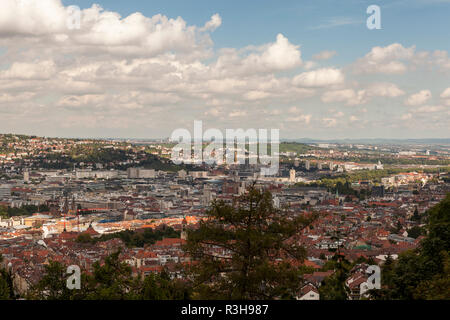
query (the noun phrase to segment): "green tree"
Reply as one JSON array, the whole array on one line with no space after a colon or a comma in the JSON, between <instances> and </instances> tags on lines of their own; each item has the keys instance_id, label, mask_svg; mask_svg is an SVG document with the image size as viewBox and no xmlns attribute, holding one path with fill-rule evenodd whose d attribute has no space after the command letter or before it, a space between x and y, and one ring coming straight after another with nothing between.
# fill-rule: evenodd
<instances>
[{"instance_id":1,"label":"green tree","mask_svg":"<svg viewBox=\"0 0 450 320\"><path fill-rule=\"evenodd\" d=\"M345 285L345 281L348 277L350 269L351 271L352 264L347 260L340 254L336 253L331 260L327 261L323 268L324 271L330 270L334 270L334 274L324 279L323 283L319 288L320 300L347 300L348 296L348 290Z\"/></svg>"},{"instance_id":2,"label":"green tree","mask_svg":"<svg viewBox=\"0 0 450 320\"><path fill-rule=\"evenodd\" d=\"M103 300L114 300L137 299L139 290L140 280L136 277L132 277L132 270L130 266L119 259L120 251L118 251L105 258L103 265L98 262L94 263L93 268L93 275L87 278L86 299Z\"/></svg>"},{"instance_id":3,"label":"green tree","mask_svg":"<svg viewBox=\"0 0 450 320\"><path fill-rule=\"evenodd\" d=\"M6 270L2 269L0 269L0 300L9 300L13 298L12 283L10 275ZM2 255L0 253L0 264L2 263L3 259Z\"/></svg>"},{"instance_id":4,"label":"green tree","mask_svg":"<svg viewBox=\"0 0 450 320\"><path fill-rule=\"evenodd\" d=\"M422 228L418 226L415 226L408 230L408 237L414 238L415 239L422 235L423 234L423 230Z\"/></svg>"},{"instance_id":5,"label":"green tree","mask_svg":"<svg viewBox=\"0 0 450 320\"><path fill-rule=\"evenodd\" d=\"M384 265L382 272L382 281L383 289L377 292L374 292L373 297L377 299L450 299L449 272L450 260L449 262L450 238L450 193L446 198L426 213L428 221L426 228L428 232L426 238L421 241L420 245L417 249L407 251L401 254L397 260L391 263Z\"/></svg>"},{"instance_id":6,"label":"green tree","mask_svg":"<svg viewBox=\"0 0 450 320\"><path fill-rule=\"evenodd\" d=\"M167 272L164 271L160 274L152 274L146 277L145 278L142 285L140 295L140 299L145 300L184 300L189 299L190 295L190 288L185 281L179 280L178 279L172 280Z\"/></svg>"},{"instance_id":7,"label":"green tree","mask_svg":"<svg viewBox=\"0 0 450 320\"><path fill-rule=\"evenodd\" d=\"M421 217L418 211L418 207L416 206L412 217L411 218L412 221L420 221L421 219Z\"/></svg>"},{"instance_id":8,"label":"green tree","mask_svg":"<svg viewBox=\"0 0 450 320\"><path fill-rule=\"evenodd\" d=\"M260 190L251 186L246 193L238 198L233 206L220 201L212 202L212 208L207 212L208 218L201 222L198 229L188 231L188 238L186 250L196 262L190 270L190 278L193 279L194 298L213 299L258 299L291 298L297 293L301 284L301 270L288 262L289 258L300 262L305 258L306 250L296 242L294 236L299 234L315 217L294 216L288 214L287 210L278 210L273 207L272 196L270 192Z\"/></svg>"},{"instance_id":9,"label":"green tree","mask_svg":"<svg viewBox=\"0 0 450 320\"><path fill-rule=\"evenodd\" d=\"M67 288L67 282L68 274L66 273L67 269L64 265L59 262L55 261L49 261L49 264L45 266L44 274L37 284L33 286L29 294L28 298L32 299L49 300L70 300L73 294L72 290Z\"/></svg>"}]
</instances>

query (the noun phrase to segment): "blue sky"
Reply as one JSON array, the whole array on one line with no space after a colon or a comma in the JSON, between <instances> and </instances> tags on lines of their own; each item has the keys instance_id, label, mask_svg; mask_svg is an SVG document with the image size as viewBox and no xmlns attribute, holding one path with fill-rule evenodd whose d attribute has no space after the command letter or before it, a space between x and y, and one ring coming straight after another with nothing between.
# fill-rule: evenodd
<instances>
[{"instance_id":1,"label":"blue sky","mask_svg":"<svg viewBox=\"0 0 450 320\"><path fill-rule=\"evenodd\" d=\"M0 115L5 122L0 131L51 136L156 138L169 136L177 128L192 129L194 120L202 120L205 128L279 128L281 138L448 138L450 118L450 0L339 1L323 0L308 1L230 0L130 0L124 1L102 0L1 0L0 5ZM381 9L381 30L369 30L366 26L368 5L378 5ZM71 4L81 7L78 27L72 28L66 23L75 17L68 9Z\"/></svg>"},{"instance_id":2,"label":"blue sky","mask_svg":"<svg viewBox=\"0 0 450 320\"><path fill-rule=\"evenodd\" d=\"M332 49L340 52L335 58L337 63L344 63L364 54L374 46L383 46L395 42L400 42L406 46L416 45L421 50L450 50L450 41L444 41L448 36L450 28L450 0L367 1L357 0L284 0L280 1L266 0L195 0L191 1L181 0L129 0L125 1L109 0L98 1L86 0L64 0L63 4L70 5L74 4L86 9L94 3L98 3L105 9L119 12L123 17L138 11L150 16L160 13L172 18L180 16L190 25L203 25L214 13L219 13L223 21L221 27L215 31L213 38L216 48L229 47L244 47L250 44L259 45L272 41L278 33L283 33L291 42L303 45L303 51L306 56L311 55L319 51ZM366 9L371 4L379 5L382 11L382 30L371 31L365 27L367 18Z\"/></svg>"}]
</instances>

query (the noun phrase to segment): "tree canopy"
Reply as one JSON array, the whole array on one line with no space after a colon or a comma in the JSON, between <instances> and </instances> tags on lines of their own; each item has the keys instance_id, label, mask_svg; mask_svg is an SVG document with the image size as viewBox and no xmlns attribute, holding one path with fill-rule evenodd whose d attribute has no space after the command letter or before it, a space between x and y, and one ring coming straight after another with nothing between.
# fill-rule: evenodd
<instances>
[{"instance_id":1,"label":"tree canopy","mask_svg":"<svg viewBox=\"0 0 450 320\"><path fill-rule=\"evenodd\" d=\"M296 240L296 236L314 219L314 215L307 217L301 215L293 216L286 210L276 209L273 205L272 196L270 192L251 187L248 192L238 198L232 206L221 201L215 201L207 214L208 219L200 223L199 229L189 230L186 250L195 261L192 265L190 272L190 277L193 281L194 297L204 299L258 299L293 298L302 284L301 280L302 268L298 267L306 255L306 251Z\"/></svg>"}]
</instances>

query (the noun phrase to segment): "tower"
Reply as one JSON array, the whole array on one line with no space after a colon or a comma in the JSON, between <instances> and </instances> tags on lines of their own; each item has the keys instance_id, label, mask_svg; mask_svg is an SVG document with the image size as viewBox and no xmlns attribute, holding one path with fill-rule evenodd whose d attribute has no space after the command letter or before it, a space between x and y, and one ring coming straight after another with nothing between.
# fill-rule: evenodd
<instances>
[{"instance_id":1,"label":"tower","mask_svg":"<svg viewBox=\"0 0 450 320\"><path fill-rule=\"evenodd\" d=\"M182 230L180 236L181 239L183 240L187 240L187 232L186 228L187 226L187 221L185 215L182 222Z\"/></svg>"},{"instance_id":2,"label":"tower","mask_svg":"<svg viewBox=\"0 0 450 320\"><path fill-rule=\"evenodd\" d=\"M29 174L28 169L25 169L24 173L23 174L23 178L24 182L29 182Z\"/></svg>"},{"instance_id":3,"label":"tower","mask_svg":"<svg viewBox=\"0 0 450 320\"><path fill-rule=\"evenodd\" d=\"M305 168L308 172L310 169L310 162L311 161L307 160L305 162Z\"/></svg>"},{"instance_id":4,"label":"tower","mask_svg":"<svg viewBox=\"0 0 450 320\"><path fill-rule=\"evenodd\" d=\"M234 164L237 164L237 139L235 136L233 145L234 147Z\"/></svg>"},{"instance_id":5,"label":"tower","mask_svg":"<svg viewBox=\"0 0 450 320\"><path fill-rule=\"evenodd\" d=\"M291 169L289 172L290 176L289 181L294 182L296 177L296 171L295 169Z\"/></svg>"}]
</instances>

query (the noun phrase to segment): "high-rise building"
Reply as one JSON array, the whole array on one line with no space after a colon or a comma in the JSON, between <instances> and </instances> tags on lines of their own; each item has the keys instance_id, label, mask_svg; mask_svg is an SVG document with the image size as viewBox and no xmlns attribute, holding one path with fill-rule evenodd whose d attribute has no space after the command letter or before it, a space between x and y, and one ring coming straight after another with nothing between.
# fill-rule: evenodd
<instances>
[{"instance_id":1,"label":"high-rise building","mask_svg":"<svg viewBox=\"0 0 450 320\"><path fill-rule=\"evenodd\" d=\"M290 179L288 179L292 182L294 182L296 177L296 171L295 169L291 169L289 172L290 176Z\"/></svg>"},{"instance_id":2,"label":"high-rise building","mask_svg":"<svg viewBox=\"0 0 450 320\"><path fill-rule=\"evenodd\" d=\"M11 192L12 186L8 184L3 184L1 185L0 186L0 199L2 198L9 197L11 196Z\"/></svg>"},{"instance_id":3,"label":"high-rise building","mask_svg":"<svg viewBox=\"0 0 450 320\"><path fill-rule=\"evenodd\" d=\"M23 178L24 182L29 182L29 174L28 170L25 170L23 174Z\"/></svg>"},{"instance_id":4,"label":"high-rise building","mask_svg":"<svg viewBox=\"0 0 450 320\"><path fill-rule=\"evenodd\" d=\"M309 171L310 169L310 162L311 161L307 160L305 162L305 169Z\"/></svg>"}]
</instances>

